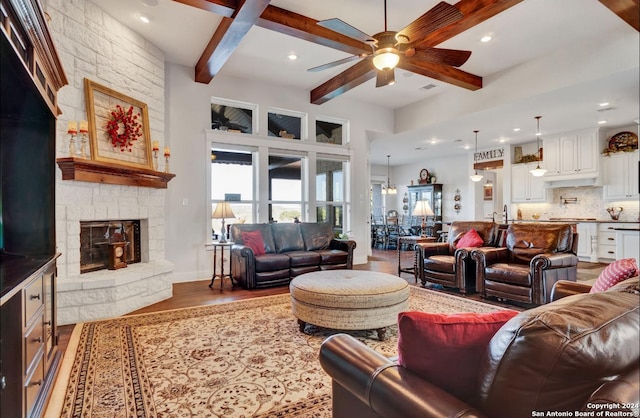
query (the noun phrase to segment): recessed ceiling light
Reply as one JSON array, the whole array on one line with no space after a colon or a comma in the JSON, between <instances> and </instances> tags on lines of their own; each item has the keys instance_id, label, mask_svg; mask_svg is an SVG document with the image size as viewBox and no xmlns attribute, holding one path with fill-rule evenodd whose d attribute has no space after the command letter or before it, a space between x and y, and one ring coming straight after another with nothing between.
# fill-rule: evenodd
<instances>
[{"instance_id":1,"label":"recessed ceiling light","mask_svg":"<svg viewBox=\"0 0 640 418\"><path fill-rule=\"evenodd\" d=\"M293 61L294 60L295 60L299 57L296 54L292 53L288 55L288 59Z\"/></svg>"},{"instance_id":2,"label":"recessed ceiling light","mask_svg":"<svg viewBox=\"0 0 640 418\"><path fill-rule=\"evenodd\" d=\"M486 43L492 40L492 36L488 35L483 36L480 40L481 42Z\"/></svg>"},{"instance_id":3,"label":"recessed ceiling light","mask_svg":"<svg viewBox=\"0 0 640 418\"><path fill-rule=\"evenodd\" d=\"M514 128L513 131L515 132L519 132L520 130L520 128Z\"/></svg>"},{"instance_id":4,"label":"recessed ceiling light","mask_svg":"<svg viewBox=\"0 0 640 418\"><path fill-rule=\"evenodd\" d=\"M607 120L602 120L598 121L598 124L606 124L607 122Z\"/></svg>"},{"instance_id":5,"label":"recessed ceiling light","mask_svg":"<svg viewBox=\"0 0 640 418\"><path fill-rule=\"evenodd\" d=\"M141 15L139 19L143 22L146 23L150 23L150 21L149 17L145 16L146 15Z\"/></svg>"},{"instance_id":6,"label":"recessed ceiling light","mask_svg":"<svg viewBox=\"0 0 640 418\"><path fill-rule=\"evenodd\" d=\"M500 139L499 142L501 143L503 143L507 140L503 139Z\"/></svg>"},{"instance_id":7,"label":"recessed ceiling light","mask_svg":"<svg viewBox=\"0 0 640 418\"><path fill-rule=\"evenodd\" d=\"M470 145L465 145L464 148L465 149L467 150L471 148Z\"/></svg>"},{"instance_id":8,"label":"recessed ceiling light","mask_svg":"<svg viewBox=\"0 0 640 418\"><path fill-rule=\"evenodd\" d=\"M598 104L600 105L598 106L603 107L608 106L611 104L608 102L602 102Z\"/></svg>"},{"instance_id":9,"label":"recessed ceiling light","mask_svg":"<svg viewBox=\"0 0 640 418\"><path fill-rule=\"evenodd\" d=\"M432 144L436 144L437 142L437 140L435 139L433 139L429 142Z\"/></svg>"}]
</instances>

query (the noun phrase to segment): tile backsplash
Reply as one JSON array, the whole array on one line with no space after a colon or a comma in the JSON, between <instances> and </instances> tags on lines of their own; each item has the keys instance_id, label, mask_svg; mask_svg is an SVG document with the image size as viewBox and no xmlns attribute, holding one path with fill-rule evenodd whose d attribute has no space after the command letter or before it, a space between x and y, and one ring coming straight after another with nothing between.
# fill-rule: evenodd
<instances>
[{"instance_id":1,"label":"tile backsplash","mask_svg":"<svg viewBox=\"0 0 640 418\"><path fill-rule=\"evenodd\" d=\"M508 216L514 219L519 208L523 219L533 219L534 214L540 215L540 220L552 218L594 218L598 220L610 220L611 218L606 208L610 207L623 208L618 221L636 222L640 220L640 210L638 200L615 201L608 201L603 199L603 187L570 187L553 189L553 195L550 201L546 203L514 204L514 213ZM562 203L566 199L572 201L576 199L575 203Z\"/></svg>"}]
</instances>

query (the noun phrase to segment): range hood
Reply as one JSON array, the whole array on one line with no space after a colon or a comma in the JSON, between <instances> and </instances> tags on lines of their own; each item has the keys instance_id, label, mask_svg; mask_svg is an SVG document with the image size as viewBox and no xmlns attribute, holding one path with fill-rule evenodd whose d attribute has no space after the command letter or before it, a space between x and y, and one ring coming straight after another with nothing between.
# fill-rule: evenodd
<instances>
[{"instance_id":1,"label":"range hood","mask_svg":"<svg viewBox=\"0 0 640 418\"><path fill-rule=\"evenodd\" d=\"M602 183L599 177L589 177L587 178L559 178L555 181L553 178L545 179L545 188L554 188L577 187L593 187L602 186Z\"/></svg>"}]
</instances>

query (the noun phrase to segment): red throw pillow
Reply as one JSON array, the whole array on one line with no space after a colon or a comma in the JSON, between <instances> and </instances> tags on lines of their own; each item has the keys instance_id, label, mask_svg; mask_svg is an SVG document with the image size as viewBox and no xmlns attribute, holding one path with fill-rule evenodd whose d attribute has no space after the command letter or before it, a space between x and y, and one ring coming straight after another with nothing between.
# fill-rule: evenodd
<instances>
[{"instance_id":1,"label":"red throw pillow","mask_svg":"<svg viewBox=\"0 0 640 418\"><path fill-rule=\"evenodd\" d=\"M601 273L592 287L590 293L605 291L616 284L622 281L635 276L638 272L638 268L635 259L631 258L625 259L617 260L609 264Z\"/></svg>"},{"instance_id":2,"label":"red throw pillow","mask_svg":"<svg viewBox=\"0 0 640 418\"><path fill-rule=\"evenodd\" d=\"M398 317L398 344L399 364L417 374L451 394L463 400L472 399L477 391L477 379L478 367L492 337L507 321L519 313L511 309L486 313L441 314L418 312L401 312Z\"/></svg>"},{"instance_id":3,"label":"red throw pillow","mask_svg":"<svg viewBox=\"0 0 640 418\"><path fill-rule=\"evenodd\" d=\"M255 255L261 255L266 253L264 246L264 243L261 231L258 230L254 231L242 231L242 239L245 245L252 249Z\"/></svg>"},{"instance_id":4,"label":"red throw pillow","mask_svg":"<svg viewBox=\"0 0 640 418\"><path fill-rule=\"evenodd\" d=\"M474 228L472 228L460 239L456 245L456 248L474 247L478 247L482 246L484 242L483 240Z\"/></svg>"}]
</instances>

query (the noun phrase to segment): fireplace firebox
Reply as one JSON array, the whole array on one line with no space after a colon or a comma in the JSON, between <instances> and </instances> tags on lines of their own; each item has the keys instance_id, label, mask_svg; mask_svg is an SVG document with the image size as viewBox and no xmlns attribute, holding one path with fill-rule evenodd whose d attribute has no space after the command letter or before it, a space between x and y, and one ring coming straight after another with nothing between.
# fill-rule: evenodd
<instances>
[{"instance_id":1,"label":"fireplace firebox","mask_svg":"<svg viewBox=\"0 0 640 418\"><path fill-rule=\"evenodd\" d=\"M85 273L109 268L109 250L110 244L119 243L125 243L124 248L124 261L128 264L139 263L141 260L140 229L140 220L111 220L107 221L80 221L80 273Z\"/></svg>"}]
</instances>

